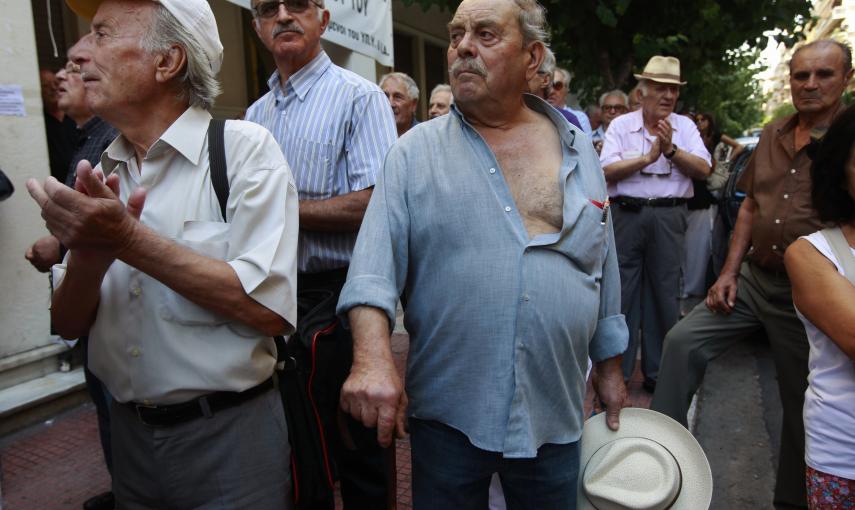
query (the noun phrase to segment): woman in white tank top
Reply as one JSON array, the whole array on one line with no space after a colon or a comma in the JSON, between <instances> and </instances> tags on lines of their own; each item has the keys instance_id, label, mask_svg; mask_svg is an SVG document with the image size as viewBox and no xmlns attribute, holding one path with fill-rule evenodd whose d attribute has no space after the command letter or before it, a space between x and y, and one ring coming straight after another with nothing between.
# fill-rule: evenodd
<instances>
[{"instance_id":1,"label":"woman in white tank top","mask_svg":"<svg viewBox=\"0 0 855 510\"><path fill-rule=\"evenodd\" d=\"M810 345L808 388L805 397L804 417L806 438L805 453L807 468L806 478L809 508L814 509L855 509L855 283L855 153L855 106L848 108L836 118L820 143L811 148L813 163L811 171L813 205L822 221L838 225L839 229L822 231L803 237L792 244L785 253L785 263L792 282L794 303L799 317L804 324Z\"/></svg>"}]
</instances>

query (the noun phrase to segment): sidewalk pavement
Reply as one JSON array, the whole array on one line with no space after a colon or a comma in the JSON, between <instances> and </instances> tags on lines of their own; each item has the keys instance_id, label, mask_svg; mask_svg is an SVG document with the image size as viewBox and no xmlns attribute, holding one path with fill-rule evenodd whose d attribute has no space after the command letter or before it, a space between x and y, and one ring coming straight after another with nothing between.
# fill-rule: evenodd
<instances>
[{"instance_id":1,"label":"sidewalk pavement","mask_svg":"<svg viewBox=\"0 0 855 510\"><path fill-rule=\"evenodd\" d=\"M2 486L0 508L7 510L45 510L80 509L84 500L110 489L110 480L103 461L99 440L94 405L87 404L55 417L51 420L0 439L0 482ZM399 510L411 510L411 469L409 439L402 439L396 443L397 475L397 498ZM641 373L637 370L628 387L631 404L637 407L649 407L651 396L641 388L642 380ZM408 336L404 333L394 333L392 341L393 351L399 371L403 374L408 346ZM590 415L593 394L589 383L584 415ZM339 500L336 508L342 508Z\"/></svg>"}]
</instances>

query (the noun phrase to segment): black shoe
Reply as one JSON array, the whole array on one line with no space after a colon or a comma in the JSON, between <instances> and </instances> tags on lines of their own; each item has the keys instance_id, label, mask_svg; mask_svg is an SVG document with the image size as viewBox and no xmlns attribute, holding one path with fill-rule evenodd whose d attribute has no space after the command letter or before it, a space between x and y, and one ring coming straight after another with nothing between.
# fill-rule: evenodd
<instances>
[{"instance_id":1,"label":"black shoe","mask_svg":"<svg viewBox=\"0 0 855 510\"><path fill-rule=\"evenodd\" d=\"M115 510L115 498L113 492L105 492L89 499L84 502L83 505L84 510Z\"/></svg>"},{"instance_id":2,"label":"black shoe","mask_svg":"<svg viewBox=\"0 0 855 510\"><path fill-rule=\"evenodd\" d=\"M646 377L642 384L642 388L647 392L652 394L655 392L656 386L656 381L652 379L648 379Z\"/></svg>"}]
</instances>

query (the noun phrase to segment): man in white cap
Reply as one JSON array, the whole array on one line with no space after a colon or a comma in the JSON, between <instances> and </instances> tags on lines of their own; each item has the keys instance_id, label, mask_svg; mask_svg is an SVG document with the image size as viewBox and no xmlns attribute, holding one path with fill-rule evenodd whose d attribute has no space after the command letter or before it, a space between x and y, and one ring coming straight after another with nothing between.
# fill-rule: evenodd
<instances>
[{"instance_id":1,"label":"man in white cap","mask_svg":"<svg viewBox=\"0 0 855 510\"><path fill-rule=\"evenodd\" d=\"M80 67L90 109L119 130L120 136L106 149L96 170L81 162L74 191L50 177L43 183L32 179L26 183L51 232L70 250L63 263L54 267L53 321L61 335L71 339L89 330L90 366L116 398L112 404L113 488L119 509L205 508L278 509L291 507L288 436L281 400L271 380L277 357L272 336L290 333L296 320L296 280L297 196L290 170L271 134L253 123L229 120L223 130L229 194L222 210L212 183L208 149L209 110L219 89L216 77L223 56L213 13L205 0L68 0L69 7L83 17L92 17L92 30L69 51L69 58Z\"/></svg>"},{"instance_id":2,"label":"man in white cap","mask_svg":"<svg viewBox=\"0 0 855 510\"><path fill-rule=\"evenodd\" d=\"M679 295L681 255L686 227L686 202L693 194L692 179L703 179L711 173L710 157L693 122L687 118L673 113L682 85L679 60L673 57L653 56L642 73L634 75L639 81L642 105L640 110L618 117L608 127L600 156L613 209L615 234L622 285L622 311L626 316L630 334L629 346L623 358L624 379L629 379L634 369L639 342L642 343L642 368L645 389L652 392L655 387L664 336L679 318Z\"/></svg>"}]
</instances>

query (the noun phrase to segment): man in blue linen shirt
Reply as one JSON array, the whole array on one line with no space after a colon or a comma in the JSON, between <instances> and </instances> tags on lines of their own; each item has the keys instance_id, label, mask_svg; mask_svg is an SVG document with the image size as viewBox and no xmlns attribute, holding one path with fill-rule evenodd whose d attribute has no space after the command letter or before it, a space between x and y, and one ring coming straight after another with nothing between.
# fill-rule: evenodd
<instances>
[{"instance_id":1,"label":"man in blue linen shirt","mask_svg":"<svg viewBox=\"0 0 855 510\"><path fill-rule=\"evenodd\" d=\"M374 186L375 177L389 148L397 138L395 122L388 100L378 86L351 72L333 64L321 47L320 39L331 17L322 0L265 1L253 0L253 26L261 40L272 53L277 69L268 81L270 91L248 109L245 119L263 125L274 135L293 171L299 195L298 292L301 304L324 295L317 290L338 294L343 285L357 233ZM327 429L340 481L345 508L382 509L388 506L384 454L374 439L374 433L350 419L350 438L343 439L335 426ZM339 327L334 333L338 349L324 360L342 370L321 369L317 377L330 387L339 386L346 376L351 354L349 331ZM330 405L320 408L325 423L336 423L337 394L329 397ZM334 298L329 300L330 306L336 306Z\"/></svg>"},{"instance_id":2,"label":"man in blue linen shirt","mask_svg":"<svg viewBox=\"0 0 855 510\"><path fill-rule=\"evenodd\" d=\"M413 465L413 508L485 509L491 475L498 471L509 504L531 508L574 508L588 356L597 363L599 397L607 409L609 426L615 430L626 393L619 365L628 334L620 308L620 286L604 178L591 142L544 101L523 93L544 59L546 29L544 9L533 0L464 0L450 23L449 70L455 105L450 114L416 126L390 150L364 220L338 310L349 318L354 338L354 362L342 392L342 407L368 426L377 425L380 444L391 443L393 431L404 434L404 414L409 415ZM392 359L389 339L397 298L403 291L407 298L405 324L411 336L405 394Z\"/></svg>"}]
</instances>

